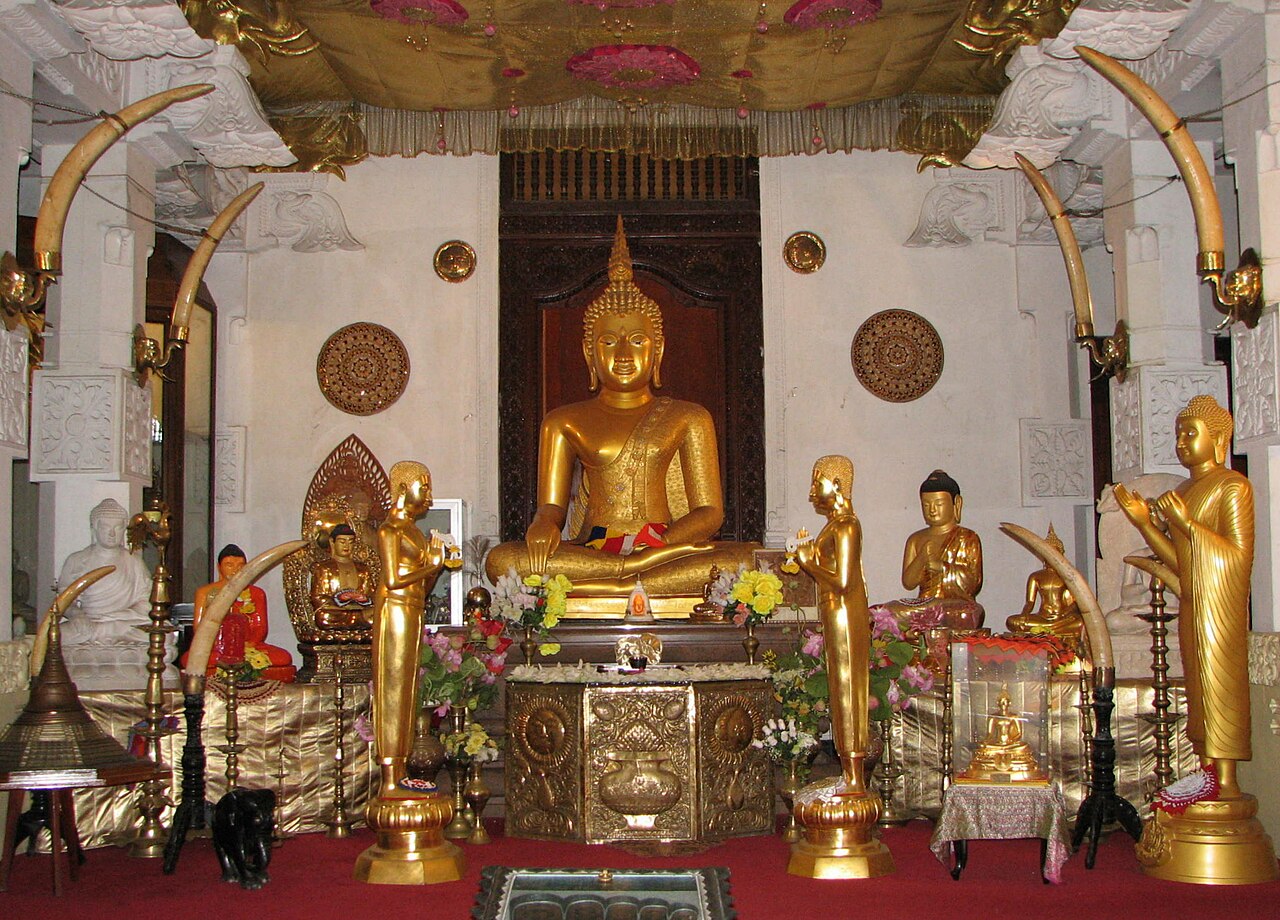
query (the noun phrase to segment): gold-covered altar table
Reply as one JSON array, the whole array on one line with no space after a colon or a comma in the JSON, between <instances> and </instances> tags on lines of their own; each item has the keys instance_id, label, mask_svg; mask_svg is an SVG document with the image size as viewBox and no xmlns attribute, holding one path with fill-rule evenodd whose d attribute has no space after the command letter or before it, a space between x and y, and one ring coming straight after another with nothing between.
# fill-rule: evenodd
<instances>
[{"instance_id":1,"label":"gold-covered altar table","mask_svg":"<svg viewBox=\"0 0 1280 920\"><path fill-rule=\"evenodd\" d=\"M276 825L281 833L291 834L324 831L332 814L335 773L335 705L333 684L285 684L269 681L242 692L238 699L239 743L246 746L238 758L239 786L274 790L277 797ZM78 829L84 848L127 842L140 824L138 805L140 793L133 787L78 789L74 794ZM360 824L377 766L366 743L352 728L356 715L369 709L367 684L345 684L344 783L347 813ZM101 728L125 746L129 745L131 728L146 718L143 691L91 691L79 695L89 714ZM217 749L224 744L226 703L212 681L206 694L203 734L207 757L207 799L215 802L227 791L225 755ZM164 711L177 719L177 730L161 740L162 761L173 772L166 793L174 803L181 800L181 754L186 736L180 692L165 692ZM161 819L168 828L174 810L167 807Z\"/></svg>"},{"instance_id":2,"label":"gold-covered altar table","mask_svg":"<svg viewBox=\"0 0 1280 920\"><path fill-rule=\"evenodd\" d=\"M509 672L506 682L506 756L505 779L507 832L511 836L637 845L677 843L706 844L732 837L774 832L774 786L772 765L763 751L750 744L773 713L772 685L763 666L738 664L656 665L639 674L627 674L609 666L520 666Z\"/></svg>"}]
</instances>

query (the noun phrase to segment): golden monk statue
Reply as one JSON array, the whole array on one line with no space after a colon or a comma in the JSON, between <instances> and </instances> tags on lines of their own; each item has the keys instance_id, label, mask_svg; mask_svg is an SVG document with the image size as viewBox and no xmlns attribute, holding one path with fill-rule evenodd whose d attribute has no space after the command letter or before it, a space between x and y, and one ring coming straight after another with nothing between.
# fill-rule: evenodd
<instances>
[{"instance_id":1,"label":"golden monk statue","mask_svg":"<svg viewBox=\"0 0 1280 920\"><path fill-rule=\"evenodd\" d=\"M901 577L904 588L918 590L917 598L889 602L887 606L903 617L926 607L942 607L946 625L956 629L975 629L982 626L985 612L975 599L982 586L983 574L981 541L976 533L960 525L963 502L958 483L943 470L934 470L920 486L920 504L926 527L910 535L905 545Z\"/></svg>"},{"instance_id":2,"label":"golden monk statue","mask_svg":"<svg viewBox=\"0 0 1280 920\"><path fill-rule=\"evenodd\" d=\"M795 562L817 582L817 604L824 636L824 656L830 691L830 714L834 741L840 759L845 790L855 795L866 791L862 765L868 746L869 724L869 671L870 633L867 595L862 565L862 527L850 504L854 471L852 463L846 456L830 455L815 461L809 498L815 509L829 521L815 540L802 540L796 547Z\"/></svg>"},{"instance_id":3,"label":"golden monk statue","mask_svg":"<svg viewBox=\"0 0 1280 920\"><path fill-rule=\"evenodd\" d=\"M1078 649L1082 640L1084 625L1083 618L1074 598L1062 578L1047 565L1028 576L1025 604L1021 612L1007 619L1007 629L1015 635L1051 635L1063 640L1071 649ZM1060 553L1065 551L1064 545L1051 524L1045 541ZM1034 612L1038 600L1039 612Z\"/></svg>"},{"instance_id":4,"label":"golden monk statue","mask_svg":"<svg viewBox=\"0 0 1280 920\"><path fill-rule=\"evenodd\" d=\"M1233 431L1233 417L1210 396L1195 396L1176 418L1176 452L1180 463L1189 470L1190 480L1150 502L1119 484L1114 489L1118 503L1162 562L1180 577L1178 633L1186 680L1188 738L1205 766L1216 769L1220 799L1239 798L1236 762L1251 759L1250 708L1247 653L1250 581L1254 548L1254 510L1251 483L1242 475L1224 466Z\"/></svg>"},{"instance_id":5,"label":"golden monk statue","mask_svg":"<svg viewBox=\"0 0 1280 920\"><path fill-rule=\"evenodd\" d=\"M650 596L699 595L712 565L736 569L739 563L751 563L752 545L709 542L721 525L724 513L714 422L707 410L697 404L656 396L665 341L660 307L636 286L620 217L605 290L584 312L583 350L595 398L553 409L541 423L537 509L524 541L500 544L489 554L485 568L491 581L514 569L519 575L561 573L574 581L574 595L628 596L641 576ZM567 540L561 541L569 515L575 465L583 467L582 483ZM668 482L682 478L682 485L672 491Z\"/></svg>"},{"instance_id":6,"label":"golden monk statue","mask_svg":"<svg viewBox=\"0 0 1280 920\"><path fill-rule=\"evenodd\" d=\"M418 671L425 602L445 564L445 547L440 537L427 538L413 522L430 508L432 498L430 473L426 466L413 460L395 463L389 474L393 505L385 522L378 528L378 546L383 573L374 598L372 650L374 743L381 770L380 798L400 795L399 783L405 776L405 762L412 744L417 710Z\"/></svg>"},{"instance_id":7,"label":"golden monk statue","mask_svg":"<svg viewBox=\"0 0 1280 920\"><path fill-rule=\"evenodd\" d=\"M311 570L311 599L317 626L326 629L367 629L371 621L374 584L372 576L368 566L353 557L357 536L348 524L340 524L331 531L329 542L330 557L316 563Z\"/></svg>"},{"instance_id":8,"label":"golden monk statue","mask_svg":"<svg viewBox=\"0 0 1280 920\"><path fill-rule=\"evenodd\" d=\"M1044 782L1047 778L1029 745L1024 741L1021 718L1011 712L1011 698L1006 685L1001 688L997 701L997 712L989 714L987 735L979 744L969 765L958 779L980 782Z\"/></svg>"}]
</instances>

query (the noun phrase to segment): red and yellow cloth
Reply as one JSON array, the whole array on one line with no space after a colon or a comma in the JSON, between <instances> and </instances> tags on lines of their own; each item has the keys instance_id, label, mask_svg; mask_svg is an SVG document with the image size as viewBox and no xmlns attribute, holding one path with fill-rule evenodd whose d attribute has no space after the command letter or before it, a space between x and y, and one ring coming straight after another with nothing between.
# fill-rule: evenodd
<instances>
[{"instance_id":1,"label":"red and yellow cloth","mask_svg":"<svg viewBox=\"0 0 1280 920\"><path fill-rule=\"evenodd\" d=\"M592 527L585 544L587 547L621 555L628 555L642 547L658 547L666 544L664 536L669 524L657 522L644 524L637 533L629 533L619 528L599 526Z\"/></svg>"}]
</instances>

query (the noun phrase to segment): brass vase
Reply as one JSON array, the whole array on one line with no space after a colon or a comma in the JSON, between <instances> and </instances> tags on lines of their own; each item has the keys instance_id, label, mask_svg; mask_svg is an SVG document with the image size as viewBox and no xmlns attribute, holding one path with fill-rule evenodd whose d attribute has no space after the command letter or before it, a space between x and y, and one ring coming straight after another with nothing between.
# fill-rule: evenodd
<instances>
[{"instance_id":1,"label":"brass vase","mask_svg":"<svg viewBox=\"0 0 1280 920\"><path fill-rule=\"evenodd\" d=\"M756 656L760 643L754 634L755 623L748 619L745 624L746 636L742 641L743 648L746 651L748 664L756 664Z\"/></svg>"},{"instance_id":2,"label":"brass vase","mask_svg":"<svg viewBox=\"0 0 1280 920\"><path fill-rule=\"evenodd\" d=\"M649 830L654 827L657 817L675 805L682 793L682 785L679 777L671 770L669 753L662 751L617 751L606 754L607 761L598 786L600 799L604 804L625 817L629 830Z\"/></svg>"},{"instance_id":3,"label":"brass vase","mask_svg":"<svg viewBox=\"0 0 1280 920\"><path fill-rule=\"evenodd\" d=\"M795 796L799 791L802 785L800 775L800 760L792 758L785 763L784 767L786 772L779 785L779 793L787 809L787 814L781 838L788 843L795 843L799 841L802 835L793 810Z\"/></svg>"},{"instance_id":4,"label":"brass vase","mask_svg":"<svg viewBox=\"0 0 1280 920\"><path fill-rule=\"evenodd\" d=\"M530 626L523 626L524 636L520 644L520 648L524 656L525 665L531 665L537 648L537 643L534 637L534 627Z\"/></svg>"},{"instance_id":5,"label":"brass vase","mask_svg":"<svg viewBox=\"0 0 1280 920\"><path fill-rule=\"evenodd\" d=\"M464 789L464 798L472 813L474 827L466 842L475 845L489 844L491 840L485 828L482 818L483 812L491 793L482 776L483 764L474 759L470 765L469 777Z\"/></svg>"},{"instance_id":6,"label":"brass vase","mask_svg":"<svg viewBox=\"0 0 1280 920\"><path fill-rule=\"evenodd\" d=\"M432 714L430 710L422 710L416 720L414 742L406 763L406 770L410 777L434 783L446 757L446 752L443 744L432 728Z\"/></svg>"},{"instance_id":7,"label":"brass vase","mask_svg":"<svg viewBox=\"0 0 1280 920\"><path fill-rule=\"evenodd\" d=\"M472 816L465 799L465 789L469 759L461 751L449 753L445 759L451 782L453 801L453 818L444 829L444 836L449 839L464 839L470 836L473 830ZM465 731L467 720L467 712L465 707L455 707L451 710L452 732L459 733Z\"/></svg>"}]
</instances>

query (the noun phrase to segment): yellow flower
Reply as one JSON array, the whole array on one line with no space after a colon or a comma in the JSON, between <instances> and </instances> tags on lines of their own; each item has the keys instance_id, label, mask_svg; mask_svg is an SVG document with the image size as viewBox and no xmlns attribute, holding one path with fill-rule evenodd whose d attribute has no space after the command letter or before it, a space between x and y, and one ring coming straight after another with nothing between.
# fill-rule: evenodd
<instances>
[{"instance_id":1,"label":"yellow flower","mask_svg":"<svg viewBox=\"0 0 1280 920\"><path fill-rule=\"evenodd\" d=\"M792 557L787 557L780 567L781 571L788 574L796 574L800 571L800 567L797 561Z\"/></svg>"},{"instance_id":2,"label":"yellow flower","mask_svg":"<svg viewBox=\"0 0 1280 920\"><path fill-rule=\"evenodd\" d=\"M245 659L248 664L256 670L264 670L272 665L269 655L257 648L248 648L245 653Z\"/></svg>"},{"instance_id":3,"label":"yellow flower","mask_svg":"<svg viewBox=\"0 0 1280 920\"><path fill-rule=\"evenodd\" d=\"M542 576L536 574L532 574L523 578L523 585L536 588L543 585Z\"/></svg>"},{"instance_id":4,"label":"yellow flower","mask_svg":"<svg viewBox=\"0 0 1280 920\"><path fill-rule=\"evenodd\" d=\"M561 650L561 643L550 642L539 645L539 654L545 656L553 655L557 653Z\"/></svg>"},{"instance_id":5,"label":"yellow flower","mask_svg":"<svg viewBox=\"0 0 1280 920\"><path fill-rule=\"evenodd\" d=\"M544 615L543 622L544 627L548 629L554 628L558 623L560 619L560 615L550 610L549 606L547 611Z\"/></svg>"}]
</instances>

